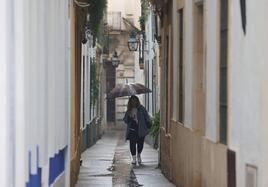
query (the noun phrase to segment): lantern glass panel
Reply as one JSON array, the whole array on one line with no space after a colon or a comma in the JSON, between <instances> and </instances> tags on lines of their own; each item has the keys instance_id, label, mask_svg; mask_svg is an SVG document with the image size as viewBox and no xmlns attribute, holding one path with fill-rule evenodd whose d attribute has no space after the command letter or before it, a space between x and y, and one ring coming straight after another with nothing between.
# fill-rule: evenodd
<instances>
[{"instance_id":1,"label":"lantern glass panel","mask_svg":"<svg viewBox=\"0 0 268 187\"><path fill-rule=\"evenodd\" d=\"M136 51L138 47L138 42L136 38L130 37L128 41L128 46L130 51Z\"/></svg>"}]
</instances>

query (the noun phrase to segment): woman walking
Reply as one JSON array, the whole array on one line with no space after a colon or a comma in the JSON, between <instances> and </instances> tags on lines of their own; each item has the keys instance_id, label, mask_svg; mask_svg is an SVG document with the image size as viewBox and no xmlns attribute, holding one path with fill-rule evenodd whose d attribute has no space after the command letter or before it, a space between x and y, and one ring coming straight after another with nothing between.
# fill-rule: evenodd
<instances>
[{"instance_id":1,"label":"woman walking","mask_svg":"<svg viewBox=\"0 0 268 187\"><path fill-rule=\"evenodd\" d=\"M136 165L136 159L140 165L142 161L141 159L141 155L143 148L145 136L148 134L149 130L148 130L150 123L150 118L145 108L141 105L139 100L137 96L131 96L128 102L127 110L123 119L126 124L127 124L126 139L130 141L130 150L132 157L132 164ZM137 157L136 155L137 152Z\"/></svg>"}]
</instances>

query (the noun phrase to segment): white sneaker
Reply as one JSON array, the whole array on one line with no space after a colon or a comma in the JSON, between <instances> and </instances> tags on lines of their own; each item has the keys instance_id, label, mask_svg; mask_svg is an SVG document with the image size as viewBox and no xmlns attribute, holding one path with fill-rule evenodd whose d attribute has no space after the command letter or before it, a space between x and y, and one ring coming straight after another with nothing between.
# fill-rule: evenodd
<instances>
[{"instance_id":1,"label":"white sneaker","mask_svg":"<svg viewBox=\"0 0 268 187\"><path fill-rule=\"evenodd\" d=\"M141 161L141 156L142 155L138 154L137 159L139 164L141 164L142 160Z\"/></svg>"},{"instance_id":2,"label":"white sneaker","mask_svg":"<svg viewBox=\"0 0 268 187\"><path fill-rule=\"evenodd\" d=\"M135 165L136 165L136 156L134 154L132 157L132 164Z\"/></svg>"}]
</instances>

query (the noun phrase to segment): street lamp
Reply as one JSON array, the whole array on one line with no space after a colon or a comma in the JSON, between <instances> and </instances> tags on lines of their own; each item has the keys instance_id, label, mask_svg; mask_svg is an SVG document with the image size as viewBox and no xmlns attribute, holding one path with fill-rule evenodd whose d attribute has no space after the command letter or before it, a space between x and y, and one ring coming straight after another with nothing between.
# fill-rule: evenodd
<instances>
[{"instance_id":1,"label":"street lamp","mask_svg":"<svg viewBox=\"0 0 268 187\"><path fill-rule=\"evenodd\" d=\"M118 67L118 66L120 62L119 58L116 51L115 51L111 60L112 64L115 68Z\"/></svg>"},{"instance_id":2,"label":"street lamp","mask_svg":"<svg viewBox=\"0 0 268 187\"><path fill-rule=\"evenodd\" d=\"M139 43L139 42L136 35L135 31L132 31L130 34L128 41L128 47L130 51L137 51Z\"/></svg>"},{"instance_id":3,"label":"street lamp","mask_svg":"<svg viewBox=\"0 0 268 187\"><path fill-rule=\"evenodd\" d=\"M131 31L131 32L129 36L128 43L128 47L130 51L137 51L138 47L139 49L139 61L140 69L144 69L144 53L145 37L145 33L142 31L138 31L135 30ZM140 43L140 39L141 37L141 41Z\"/></svg>"},{"instance_id":4,"label":"street lamp","mask_svg":"<svg viewBox=\"0 0 268 187\"><path fill-rule=\"evenodd\" d=\"M108 67L109 63L110 64L115 68L117 68L120 63L120 61L116 51L115 51L111 59L109 61L108 59L108 55L104 55L103 58L104 56L103 62L105 66L104 67L104 68Z\"/></svg>"}]
</instances>

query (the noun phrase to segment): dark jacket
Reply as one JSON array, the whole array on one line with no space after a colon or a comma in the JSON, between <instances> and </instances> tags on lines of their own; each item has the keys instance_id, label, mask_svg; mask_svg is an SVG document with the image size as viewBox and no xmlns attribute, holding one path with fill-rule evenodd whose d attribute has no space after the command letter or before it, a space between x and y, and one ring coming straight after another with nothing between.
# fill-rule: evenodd
<instances>
[{"instance_id":1,"label":"dark jacket","mask_svg":"<svg viewBox=\"0 0 268 187\"><path fill-rule=\"evenodd\" d=\"M138 136L141 137L145 137L149 132L150 118L146 109L141 105L137 108L138 127ZM129 131L130 126L133 119L131 119L128 115L128 111L127 111L124 116L123 120L127 125L126 135L126 139L128 139Z\"/></svg>"}]
</instances>

